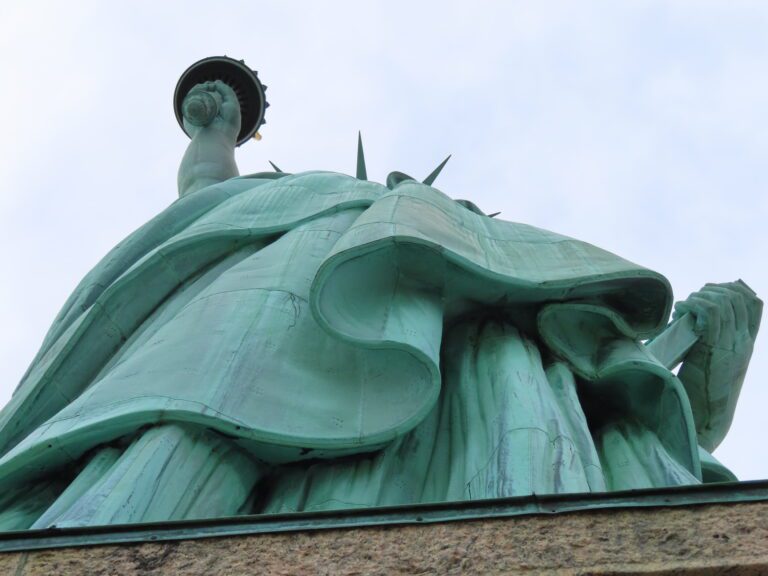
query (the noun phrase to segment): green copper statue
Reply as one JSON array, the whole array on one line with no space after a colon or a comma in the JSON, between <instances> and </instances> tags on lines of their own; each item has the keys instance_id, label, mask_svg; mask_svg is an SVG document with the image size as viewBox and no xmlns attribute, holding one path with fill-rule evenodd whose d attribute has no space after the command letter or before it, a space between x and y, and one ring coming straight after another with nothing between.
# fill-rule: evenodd
<instances>
[{"instance_id":1,"label":"green copper statue","mask_svg":"<svg viewBox=\"0 0 768 576\"><path fill-rule=\"evenodd\" d=\"M63 527L480 499L512 496L670 486L734 479L710 454L728 431L759 325L762 303L744 283L709 285L676 306L677 319L669 324L673 296L666 278L588 244L530 226L489 218L470 202L453 200L431 186L435 172L422 184L400 173L391 173L386 186L367 181L361 153L356 177L327 172L238 174L233 153L243 131L243 96L223 80L207 79L185 92L180 109L191 142L179 168L179 199L115 247L80 283L54 322L40 350L0 418L0 530ZM678 377L670 370L682 359Z\"/></svg>"}]
</instances>

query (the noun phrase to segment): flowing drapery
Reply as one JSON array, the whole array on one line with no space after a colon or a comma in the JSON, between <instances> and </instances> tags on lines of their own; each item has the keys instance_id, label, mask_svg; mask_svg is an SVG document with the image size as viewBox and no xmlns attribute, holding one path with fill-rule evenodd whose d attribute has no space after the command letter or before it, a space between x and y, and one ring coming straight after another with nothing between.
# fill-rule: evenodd
<instances>
[{"instance_id":1,"label":"flowing drapery","mask_svg":"<svg viewBox=\"0 0 768 576\"><path fill-rule=\"evenodd\" d=\"M484 377L459 378L448 393L444 388L447 345L460 360L457 326L485 335L494 328L507 335L508 370L519 364L537 375L529 390L537 390L545 420L554 421L552 430L578 429L563 446L582 445L592 433L601 455L639 454L625 472L653 458L670 461L691 479L701 477L690 408L679 381L647 352L639 340L655 335L665 325L672 300L668 282L660 275L583 242L521 224L494 220L473 212L429 186L406 180L392 189L338 174L315 172L275 178L238 178L184 197L113 250L81 283L62 311L8 407L0 415L0 444L7 452L0 462L0 482L42 475L79 461L89 450L153 425L170 422L206 427L230 438L261 463L282 464L378 452L388 454L424 427L445 402L459 404ZM559 403L564 397L590 420L577 424ZM466 441L489 423L464 416ZM598 486L591 473L583 473L572 487ZM585 471L597 467L592 446L583 455ZM621 469L609 464L604 471L621 487ZM559 393L557 387L575 374L576 379ZM496 317L505 319L500 325L486 322ZM650 475L650 484L666 481Z\"/></svg>"}]
</instances>

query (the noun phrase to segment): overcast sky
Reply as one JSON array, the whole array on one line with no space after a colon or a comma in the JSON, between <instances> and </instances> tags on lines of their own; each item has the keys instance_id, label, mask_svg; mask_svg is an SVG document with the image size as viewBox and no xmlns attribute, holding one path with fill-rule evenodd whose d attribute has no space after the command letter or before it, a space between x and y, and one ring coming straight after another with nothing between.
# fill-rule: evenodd
<instances>
[{"instance_id":1,"label":"overcast sky","mask_svg":"<svg viewBox=\"0 0 768 576\"><path fill-rule=\"evenodd\" d=\"M450 152L454 156L435 185L452 197L470 199L486 211L585 240L667 275L679 300L706 283L743 279L764 298L768 293L766 264L768 136L768 2L665 2L480 2L331 2L140 2L50 2L2 0L0 7L0 123L0 255L4 264L0 295L0 405L5 403L36 351L53 317L84 274L118 241L176 199L176 169L188 141L176 124L171 103L175 82L188 65L205 56L226 54L246 61L269 87L267 121L261 142L250 142L237 151L241 174L268 169L268 158L287 171L318 169L354 173L357 130L363 130L369 178L383 182L392 169L423 178ZM765 441L768 406L768 327L758 341L731 432L716 455L742 479L768 478L768 448Z\"/></svg>"}]
</instances>

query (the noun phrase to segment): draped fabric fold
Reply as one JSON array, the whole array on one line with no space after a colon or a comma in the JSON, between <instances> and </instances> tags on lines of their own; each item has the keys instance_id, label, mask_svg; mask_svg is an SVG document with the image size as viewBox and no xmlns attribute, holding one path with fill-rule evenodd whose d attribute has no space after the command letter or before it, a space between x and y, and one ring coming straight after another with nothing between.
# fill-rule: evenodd
<instances>
[{"instance_id":1,"label":"draped fabric fold","mask_svg":"<svg viewBox=\"0 0 768 576\"><path fill-rule=\"evenodd\" d=\"M585 304L564 303L546 305L539 314L538 320L540 335L553 352L566 360L583 382L581 397L583 406L590 416L594 428L629 420L637 420L657 437L674 459L694 477L701 478L701 468L693 418L689 401L682 384L674 374L662 366L636 337L631 328L612 310L604 306Z\"/></svg>"},{"instance_id":2,"label":"draped fabric fold","mask_svg":"<svg viewBox=\"0 0 768 576\"><path fill-rule=\"evenodd\" d=\"M497 312L513 319L529 342L545 342L543 353L561 359L589 384L583 397L614 397L618 412L638 419L661 439L666 451L694 476L701 475L688 405L676 379L645 354L637 340L655 335L666 323L673 298L666 278L588 244L526 225L495 220L474 213L430 186L407 181L392 188L334 173L310 172L276 179L238 178L183 198L120 245L86 277L65 306L10 405L0 415L0 444L7 452L0 462L0 482L42 474L77 460L94 447L163 421L203 426L225 435L255 458L271 465L372 452L401 441L434 413L442 387L443 338L447 327L464 318ZM633 399L643 397L658 409L635 415ZM574 313L589 320L576 335L568 332ZM660 422L675 418L675 429L669 432ZM576 399L575 383L566 397Z\"/></svg>"}]
</instances>

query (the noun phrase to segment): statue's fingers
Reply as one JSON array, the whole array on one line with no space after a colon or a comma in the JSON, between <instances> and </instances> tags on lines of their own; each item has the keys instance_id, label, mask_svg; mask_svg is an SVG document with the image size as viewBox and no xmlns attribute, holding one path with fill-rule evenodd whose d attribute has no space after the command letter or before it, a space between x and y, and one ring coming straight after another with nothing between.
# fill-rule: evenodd
<instances>
[{"instance_id":1,"label":"statue's fingers","mask_svg":"<svg viewBox=\"0 0 768 576\"><path fill-rule=\"evenodd\" d=\"M232 111L239 110L239 102L235 99L227 98L223 100L222 106L228 111Z\"/></svg>"},{"instance_id":2,"label":"statue's fingers","mask_svg":"<svg viewBox=\"0 0 768 576\"><path fill-rule=\"evenodd\" d=\"M233 88L228 84L220 80L216 80L214 83L216 91L221 95L224 102L230 101L231 102L237 102L237 97L235 92Z\"/></svg>"},{"instance_id":3,"label":"statue's fingers","mask_svg":"<svg viewBox=\"0 0 768 576\"><path fill-rule=\"evenodd\" d=\"M736 334L738 329L736 325L735 311L732 305L733 293L729 293L728 289L716 290L715 291L714 287L709 290L702 290L698 297L709 301L717 306L717 312L719 316L719 324L720 328L719 333L711 335L715 338L712 342L723 348L732 349L736 338Z\"/></svg>"},{"instance_id":4,"label":"statue's fingers","mask_svg":"<svg viewBox=\"0 0 768 576\"><path fill-rule=\"evenodd\" d=\"M738 294L730 300L733 308L736 321L736 329L740 331L745 331L749 332L749 311L748 311L746 298L742 294Z\"/></svg>"},{"instance_id":5,"label":"statue's fingers","mask_svg":"<svg viewBox=\"0 0 768 576\"><path fill-rule=\"evenodd\" d=\"M748 319L747 322L750 335L755 338L759 329L763 306L763 302L751 288L746 283L741 280L736 281L728 284L729 287L740 293L744 296Z\"/></svg>"},{"instance_id":6,"label":"statue's fingers","mask_svg":"<svg viewBox=\"0 0 768 576\"><path fill-rule=\"evenodd\" d=\"M241 121L240 116L239 105L237 102L233 102L224 102L222 106L221 113L221 117L228 122L233 124L239 124Z\"/></svg>"},{"instance_id":7,"label":"statue's fingers","mask_svg":"<svg viewBox=\"0 0 768 576\"><path fill-rule=\"evenodd\" d=\"M693 306L687 305L685 301L675 302L672 317L672 321L676 320L684 315L688 313L693 313L695 317L695 313L692 309Z\"/></svg>"},{"instance_id":8,"label":"statue's fingers","mask_svg":"<svg viewBox=\"0 0 768 576\"><path fill-rule=\"evenodd\" d=\"M731 284L748 293L750 295L755 296L758 294L745 282L740 278L735 281Z\"/></svg>"},{"instance_id":9,"label":"statue's fingers","mask_svg":"<svg viewBox=\"0 0 768 576\"><path fill-rule=\"evenodd\" d=\"M725 283L718 285L735 291L741 294L747 298L755 298L756 294L747 284L740 280L737 281Z\"/></svg>"},{"instance_id":10,"label":"statue's fingers","mask_svg":"<svg viewBox=\"0 0 768 576\"><path fill-rule=\"evenodd\" d=\"M732 311L729 301L731 296L727 289L717 290L712 288L707 290L703 290L697 293L695 297L702 300L706 300L719 306L720 310L721 320L725 320L725 316L731 314L730 320L733 320Z\"/></svg>"},{"instance_id":11,"label":"statue's fingers","mask_svg":"<svg viewBox=\"0 0 768 576\"><path fill-rule=\"evenodd\" d=\"M697 299L699 295L698 291L690 294L685 300L679 301L674 304L674 317L676 318L690 312L695 315L705 312L697 304Z\"/></svg>"},{"instance_id":12,"label":"statue's fingers","mask_svg":"<svg viewBox=\"0 0 768 576\"><path fill-rule=\"evenodd\" d=\"M696 318L695 331L699 334L706 344L712 345L719 339L720 333L720 306L714 302L694 294L689 297L686 302L690 307Z\"/></svg>"},{"instance_id":13,"label":"statue's fingers","mask_svg":"<svg viewBox=\"0 0 768 576\"><path fill-rule=\"evenodd\" d=\"M228 86L224 82L220 80L213 81L213 86L222 96L226 100L229 96L229 91L227 90Z\"/></svg>"},{"instance_id":14,"label":"statue's fingers","mask_svg":"<svg viewBox=\"0 0 768 576\"><path fill-rule=\"evenodd\" d=\"M737 332L748 330L748 322L749 314L747 308L747 300L742 291L734 289L731 285L718 285L710 287L710 291L721 294L726 298L733 311L734 323L734 327Z\"/></svg>"}]
</instances>

